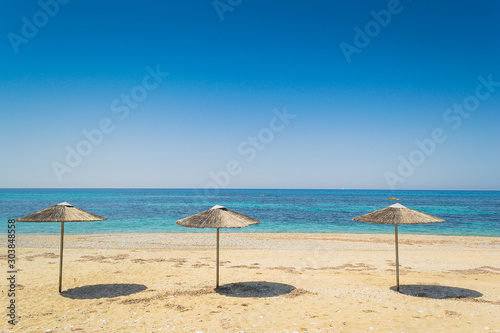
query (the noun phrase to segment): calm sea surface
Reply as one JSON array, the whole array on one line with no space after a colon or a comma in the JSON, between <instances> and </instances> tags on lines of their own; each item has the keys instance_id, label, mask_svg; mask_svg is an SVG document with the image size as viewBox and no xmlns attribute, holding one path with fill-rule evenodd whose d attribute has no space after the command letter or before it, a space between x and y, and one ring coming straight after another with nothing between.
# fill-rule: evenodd
<instances>
[{"instance_id":1,"label":"calm sea surface","mask_svg":"<svg viewBox=\"0 0 500 333\"><path fill-rule=\"evenodd\" d=\"M85 223L66 223L65 234L171 233L202 232L214 232L210 229L185 228L175 224L176 220L198 213L218 204L260 220L262 224L240 229L230 229L226 232L282 233L394 233L394 226L380 225L350 221L355 217L396 203L387 199L393 196L402 199L397 203L446 219L445 223L400 226L400 233L443 235L500 236L500 191L393 191L371 190L270 190L244 189L220 190L215 194L206 196L202 190L188 189L0 189L0 212L6 234L8 219L21 217L55 204L66 201L77 207L108 218L109 221ZM17 234L60 234L60 223L16 223Z\"/></svg>"}]
</instances>

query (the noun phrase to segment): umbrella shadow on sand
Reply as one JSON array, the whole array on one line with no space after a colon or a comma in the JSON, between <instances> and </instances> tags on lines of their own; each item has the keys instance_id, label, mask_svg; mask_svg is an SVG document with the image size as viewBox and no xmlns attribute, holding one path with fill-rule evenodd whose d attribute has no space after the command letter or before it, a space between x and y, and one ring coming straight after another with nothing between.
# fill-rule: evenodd
<instances>
[{"instance_id":1,"label":"umbrella shadow on sand","mask_svg":"<svg viewBox=\"0 0 500 333\"><path fill-rule=\"evenodd\" d=\"M255 282L242 282L227 284L221 286L215 289L215 293L216 292L222 295L236 297L273 297L288 294L297 289L290 285L286 284L260 281Z\"/></svg>"},{"instance_id":2,"label":"umbrella shadow on sand","mask_svg":"<svg viewBox=\"0 0 500 333\"><path fill-rule=\"evenodd\" d=\"M408 296L421 297L436 299L464 298L477 298L483 296L483 294L477 291L469 289L437 285L400 285L399 292ZM397 287L393 285L390 289L397 292Z\"/></svg>"},{"instance_id":3,"label":"umbrella shadow on sand","mask_svg":"<svg viewBox=\"0 0 500 333\"><path fill-rule=\"evenodd\" d=\"M91 299L108 298L112 298L122 296L126 296L146 290L148 288L144 285L140 284L99 284L95 285L91 285L69 289L65 291L61 292L61 296L73 299Z\"/></svg>"}]
</instances>

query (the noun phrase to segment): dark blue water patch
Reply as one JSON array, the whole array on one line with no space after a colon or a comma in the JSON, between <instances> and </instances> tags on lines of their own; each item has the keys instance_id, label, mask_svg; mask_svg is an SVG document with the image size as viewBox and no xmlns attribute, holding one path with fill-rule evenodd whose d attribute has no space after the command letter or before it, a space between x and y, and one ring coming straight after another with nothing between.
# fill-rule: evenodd
<instances>
[{"instance_id":1,"label":"dark blue water patch","mask_svg":"<svg viewBox=\"0 0 500 333\"><path fill-rule=\"evenodd\" d=\"M262 224L241 229L229 229L224 232L254 232L277 233L289 232L326 233L394 233L394 227L390 225L380 225L351 221L355 217L385 207L396 202L404 205L446 219L445 223L400 226L400 233L419 234L492 236L500 237L500 191L388 191L366 190L287 190L255 189L221 190L209 196L204 195L203 190L189 189L1 189L0 194L0 216L5 222L5 232L8 219L21 217L55 204L65 201L85 210L106 217L109 221L86 223L67 223L64 230L68 234L168 233L203 232L213 232L213 230L180 227L174 223L178 220L197 213L218 204L260 220ZM60 223L17 223L19 234L59 234ZM402 200L392 201L387 199L394 196Z\"/></svg>"}]
</instances>

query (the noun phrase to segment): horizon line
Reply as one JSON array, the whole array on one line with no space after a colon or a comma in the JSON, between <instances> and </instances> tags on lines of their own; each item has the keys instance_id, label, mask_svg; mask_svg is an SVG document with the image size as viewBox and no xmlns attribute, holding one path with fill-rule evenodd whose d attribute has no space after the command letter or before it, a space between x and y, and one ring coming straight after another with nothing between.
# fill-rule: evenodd
<instances>
[{"instance_id":1,"label":"horizon line","mask_svg":"<svg viewBox=\"0 0 500 333\"><path fill-rule=\"evenodd\" d=\"M181 188L183 187L0 187L0 190L19 190L40 189L63 190L79 189L86 190L113 189L127 189L131 190L135 189L168 190L209 190L213 191L224 190L291 190L289 191L298 190L322 190L329 191L327 190L336 191L350 190L369 191L390 191L394 192L399 191L454 191L458 192L460 191L483 192L499 192L500 189L388 189L372 188L374 189L366 188L250 188L216 188L218 189L213 188L207 189L203 188L189 187Z\"/></svg>"}]
</instances>

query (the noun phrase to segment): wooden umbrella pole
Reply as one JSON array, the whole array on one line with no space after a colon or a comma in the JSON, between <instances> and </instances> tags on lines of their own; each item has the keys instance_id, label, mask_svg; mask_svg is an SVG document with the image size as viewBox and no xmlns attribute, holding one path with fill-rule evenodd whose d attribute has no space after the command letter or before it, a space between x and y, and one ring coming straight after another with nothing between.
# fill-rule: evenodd
<instances>
[{"instance_id":1,"label":"wooden umbrella pole","mask_svg":"<svg viewBox=\"0 0 500 333\"><path fill-rule=\"evenodd\" d=\"M397 290L399 293L399 262L398 243L398 225L396 222L395 227L395 242L396 260L396 272Z\"/></svg>"},{"instance_id":2,"label":"wooden umbrella pole","mask_svg":"<svg viewBox=\"0 0 500 333\"><path fill-rule=\"evenodd\" d=\"M217 228L217 247L216 264L216 288L220 287L219 286L219 228Z\"/></svg>"},{"instance_id":3,"label":"wooden umbrella pole","mask_svg":"<svg viewBox=\"0 0 500 333\"><path fill-rule=\"evenodd\" d=\"M60 258L59 277L59 291L61 294L62 288L62 274L63 258L64 234L64 222L61 222L61 229L60 248Z\"/></svg>"}]
</instances>

